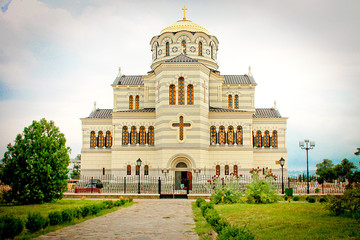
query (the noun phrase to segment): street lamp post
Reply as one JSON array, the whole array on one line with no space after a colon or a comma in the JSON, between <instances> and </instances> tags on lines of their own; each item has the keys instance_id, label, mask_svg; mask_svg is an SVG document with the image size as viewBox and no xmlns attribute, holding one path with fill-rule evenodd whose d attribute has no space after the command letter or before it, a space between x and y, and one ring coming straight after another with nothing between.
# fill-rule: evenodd
<instances>
[{"instance_id":1,"label":"street lamp post","mask_svg":"<svg viewBox=\"0 0 360 240\"><path fill-rule=\"evenodd\" d=\"M299 146L301 149L305 149L306 151L307 170L307 194L309 194L309 178L308 161L308 150L310 150L314 148L315 147L315 143L314 141L304 140L299 142Z\"/></svg>"},{"instance_id":2,"label":"street lamp post","mask_svg":"<svg viewBox=\"0 0 360 240\"><path fill-rule=\"evenodd\" d=\"M280 162L279 160L282 170L282 194L284 194L284 189L283 174L283 169L285 162L285 160L282 156L280 160Z\"/></svg>"},{"instance_id":3,"label":"street lamp post","mask_svg":"<svg viewBox=\"0 0 360 240\"><path fill-rule=\"evenodd\" d=\"M140 158L136 161L136 164L138 168L139 177L138 188L138 194L140 194L140 170L141 164L142 162Z\"/></svg>"}]
</instances>

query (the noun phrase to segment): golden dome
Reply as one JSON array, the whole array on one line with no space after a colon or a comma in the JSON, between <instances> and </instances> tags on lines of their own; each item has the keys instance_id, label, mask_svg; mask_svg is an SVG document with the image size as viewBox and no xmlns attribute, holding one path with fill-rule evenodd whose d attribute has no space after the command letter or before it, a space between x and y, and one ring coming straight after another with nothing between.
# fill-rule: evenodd
<instances>
[{"instance_id":1,"label":"golden dome","mask_svg":"<svg viewBox=\"0 0 360 240\"><path fill-rule=\"evenodd\" d=\"M189 20L183 19L184 20L180 20L172 24L171 24L162 30L160 34L167 32L178 32L183 30L191 32L202 32L208 35L210 35L208 31L203 27L200 25L193 22Z\"/></svg>"}]
</instances>

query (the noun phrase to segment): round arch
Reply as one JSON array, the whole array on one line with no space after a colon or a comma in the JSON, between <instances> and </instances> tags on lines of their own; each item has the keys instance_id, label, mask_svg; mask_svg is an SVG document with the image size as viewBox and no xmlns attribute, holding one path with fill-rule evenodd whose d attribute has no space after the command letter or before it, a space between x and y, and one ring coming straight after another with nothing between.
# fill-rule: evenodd
<instances>
[{"instance_id":1,"label":"round arch","mask_svg":"<svg viewBox=\"0 0 360 240\"><path fill-rule=\"evenodd\" d=\"M196 168L196 165L192 157L186 154L174 154L169 160L167 164L167 168L169 168L173 170L175 170L177 165L180 163L185 163L187 167L188 168L181 168L184 170L190 170L190 171L194 168Z\"/></svg>"}]
</instances>

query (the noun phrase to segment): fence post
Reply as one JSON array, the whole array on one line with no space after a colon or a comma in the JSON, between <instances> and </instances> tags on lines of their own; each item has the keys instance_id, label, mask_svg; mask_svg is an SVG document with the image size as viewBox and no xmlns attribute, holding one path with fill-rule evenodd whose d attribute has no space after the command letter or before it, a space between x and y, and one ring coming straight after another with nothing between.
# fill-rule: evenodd
<instances>
[{"instance_id":1,"label":"fence post","mask_svg":"<svg viewBox=\"0 0 360 240\"><path fill-rule=\"evenodd\" d=\"M159 176L158 183L158 194L161 194L161 179Z\"/></svg>"},{"instance_id":2,"label":"fence post","mask_svg":"<svg viewBox=\"0 0 360 240\"><path fill-rule=\"evenodd\" d=\"M93 193L93 177L91 177L91 193Z\"/></svg>"},{"instance_id":3,"label":"fence post","mask_svg":"<svg viewBox=\"0 0 360 240\"><path fill-rule=\"evenodd\" d=\"M288 188L290 188L290 178L288 176Z\"/></svg>"},{"instance_id":4,"label":"fence post","mask_svg":"<svg viewBox=\"0 0 360 240\"><path fill-rule=\"evenodd\" d=\"M126 177L124 177L124 194L126 194Z\"/></svg>"}]
</instances>

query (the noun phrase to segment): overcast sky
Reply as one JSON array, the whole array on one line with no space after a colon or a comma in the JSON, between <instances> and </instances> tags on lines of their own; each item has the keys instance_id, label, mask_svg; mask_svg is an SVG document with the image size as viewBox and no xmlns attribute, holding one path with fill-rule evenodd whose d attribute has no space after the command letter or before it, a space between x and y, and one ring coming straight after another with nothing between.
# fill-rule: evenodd
<instances>
[{"instance_id":1,"label":"overcast sky","mask_svg":"<svg viewBox=\"0 0 360 240\"><path fill-rule=\"evenodd\" d=\"M113 100L111 84L117 75L119 65L123 74L145 75L150 70L151 58L150 40L168 25L182 19L183 13L181 9L186 3L188 19L201 25L219 40L218 62L220 74L246 74L249 66L257 83L255 99L255 107L272 107L275 99L282 117L289 117L287 131L288 165L290 170L306 170L305 152L298 147L298 140L310 139L316 142L316 147L308 153L310 169L315 169L315 164L327 157L337 163L347 157L359 166L359 157L354 156L355 149L360 146L360 13L360 0L304 0L300 1L282 0L267 1L233 0L210 1L128 0L12 0L6 9L0 11L0 155L4 154L7 145L34 120L39 120L44 117L55 122L65 134L68 146L72 148L72 158L81 152L81 118L89 115L96 100L98 108L112 108ZM10 0L0 0L0 6L4 6Z\"/></svg>"}]
</instances>

